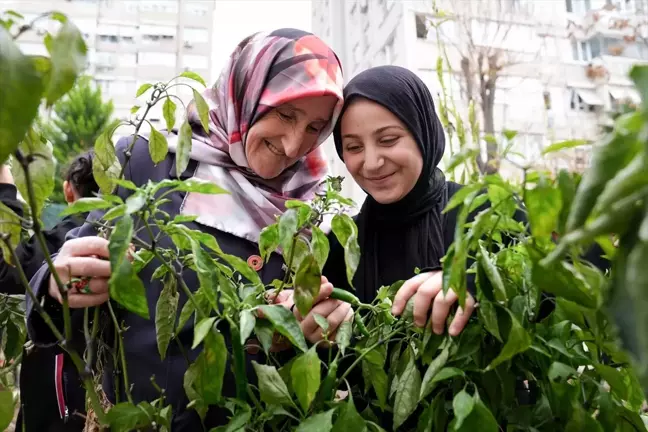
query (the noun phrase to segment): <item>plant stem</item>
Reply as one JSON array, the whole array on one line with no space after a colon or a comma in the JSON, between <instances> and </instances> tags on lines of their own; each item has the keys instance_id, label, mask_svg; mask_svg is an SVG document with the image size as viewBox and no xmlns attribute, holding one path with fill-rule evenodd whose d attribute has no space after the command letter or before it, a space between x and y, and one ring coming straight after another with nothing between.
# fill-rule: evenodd
<instances>
[{"instance_id":1,"label":"plant stem","mask_svg":"<svg viewBox=\"0 0 648 432\"><path fill-rule=\"evenodd\" d=\"M292 245L290 250L289 259L285 275L279 288L275 292L275 296L278 296L284 288L287 283L292 271L292 265L294 257L294 253L298 236L300 232L299 230L293 237Z\"/></svg>"},{"instance_id":2,"label":"plant stem","mask_svg":"<svg viewBox=\"0 0 648 432\"><path fill-rule=\"evenodd\" d=\"M377 347L383 344L393 336L398 333L402 330L402 324L395 329L386 336L378 339L378 341L368 348L365 348L363 351L337 381L336 388L341 384L349 374L360 362L366 355Z\"/></svg>"},{"instance_id":3,"label":"plant stem","mask_svg":"<svg viewBox=\"0 0 648 432\"><path fill-rule=\"evenodd\" d=\"M24 157L20 151L16 151L15 155L24 173L27 190L29 205L32 216L33 230L45 259L52 275L56 283L62 298L64 329L65 340L66 344L70 341L72 336L70 314L67 292L67 289L61 280L55 268L48 249L42 230L38 216L37 207L35 197L35 193L31 179L31 175L29 170L29 166L31 159L31 155Z\"/></svg>"},{"instance_id":4,"label":"plant stem","mask_svg":"<svg viewBox=\"0 0 648 432\"><path fill-rule=\"evenodd\" d=\"M228 318L230 326L231 340L232 346L233 366L235 377L237 399L242 400L246 400L247 388L247 380L245 364L245 350L240 339L240 332L234 321Z\"/></svg>"},{"instance_id":5,"label":"plant stem","mask_svg":"<svg viewBox=\"0 0 648 432\"><path fill-rule=\"evenodd\" d=\"M108 304L108 308L115 327L118 340L118 348L122 370L123 378L125 389L125 393L130 404L134 403L131 395L129 382L128 375L127 364L125 356L124 345L122 337L122 330L120 325L114 312L111 302L109 300Z\"/></svg>"}]
</instances>

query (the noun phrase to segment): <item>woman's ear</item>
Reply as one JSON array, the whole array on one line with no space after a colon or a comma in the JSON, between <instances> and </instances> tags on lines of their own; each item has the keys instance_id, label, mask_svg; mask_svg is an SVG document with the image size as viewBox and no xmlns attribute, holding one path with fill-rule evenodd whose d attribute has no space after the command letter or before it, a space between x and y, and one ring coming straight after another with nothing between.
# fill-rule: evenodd
<instances>
[{"instance_id":1,"label":"woman's ear","mask_svg":"<svg viewBox=\"0 0 648 432\"><path fill-rule=\"evenodd\" d=\"M68 204L71 204L77 200L78 198L71 183L67 180L63 182L63 191L65 199Z\"/></svg>"}]
</instances>

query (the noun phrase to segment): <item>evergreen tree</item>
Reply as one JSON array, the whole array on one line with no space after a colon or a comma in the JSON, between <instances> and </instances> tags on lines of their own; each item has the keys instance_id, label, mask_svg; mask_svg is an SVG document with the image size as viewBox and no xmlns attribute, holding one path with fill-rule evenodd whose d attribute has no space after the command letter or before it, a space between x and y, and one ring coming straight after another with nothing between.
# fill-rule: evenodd
<instances>
[{"instance_id":1,"label":"evergreen tree","mask_svg":"<svg viewBox=\"0 0 648 432\"><path fill-rule=\"evenodd\" d=\"M112 101L105 102L102 97L101 89L93 83L91 77L86 76L79 79L73 89L63 98L54 105L50 121L43 125L44 134L53 146L53 153L57 161L57 172L55 189L50 202L65 202L62 190L63 176L69 162L78 154L93 148L95 142L102 132L110 126L114 109Z\"/></svg>"}]
</instances>

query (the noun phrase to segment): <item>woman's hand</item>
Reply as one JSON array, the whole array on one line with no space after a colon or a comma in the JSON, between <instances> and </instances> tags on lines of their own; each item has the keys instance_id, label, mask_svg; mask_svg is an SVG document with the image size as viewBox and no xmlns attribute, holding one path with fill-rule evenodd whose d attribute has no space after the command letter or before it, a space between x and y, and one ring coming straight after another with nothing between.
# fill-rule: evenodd
<instances>
[{"instance_id":1,"label":"woman's hand","mask_svg":"<svg viewBox=\"0 0 648 432\"><path fill-rule=\"evenodd\" d=\"M420 274L406 281L395 296L392 308L393 315L399 315L403 312L408 301L411 297L415 295L413 316L415 325L419 327L425 327L429 310L432 308L431 322L434 333L439 335L443 333L446 321L451 307L458 299L456 293L451 289L444 295L442 288L442 271ZM475 308L475 302L473 297L467 292L465 310L459 307L449 328L449 334L456 337L465 327Z\"/></svg>"},{"instance_id":2,"label":"woman's hand","mask_svg":"<svg viewBox=\"0 0 648 432\"><path fill-rule=\"evenodd\" d=\"M278 297L274 299L274 303L282 305L291 310L299 322L303 333L307 340L314 344L324 339L323 331L318 325L315 320L315 313L327 319L329 325L328 332L328 340L334 340L339 326L345 321L350 321L353 317L353 310L350 304L337 300L329 298L333 289L333 285L329 283L326 277L322 276L320 290L318 296L314 299L313 306L309 313L303 318L295 306L293 295L293 290L285 290L280 293Z\"/></svg>"},{"instance_id":3,"label":"woman's hand","mask_svg":"<svg viewBox=\"0 0 648 432\"><path fill-rule=\"evenodd\" d=\"M109 293L108 280L111 273L108 246L108 240L98 237L82 237L66 241L54 261L54 267L64 285L74 278L91 277L89 281L74 282L68 291L68 303L71 308L84 308L99 305L109 300ZM50 276L49 295L61 303L62 298L53 275Z\"/></svg>"}]
</instances>

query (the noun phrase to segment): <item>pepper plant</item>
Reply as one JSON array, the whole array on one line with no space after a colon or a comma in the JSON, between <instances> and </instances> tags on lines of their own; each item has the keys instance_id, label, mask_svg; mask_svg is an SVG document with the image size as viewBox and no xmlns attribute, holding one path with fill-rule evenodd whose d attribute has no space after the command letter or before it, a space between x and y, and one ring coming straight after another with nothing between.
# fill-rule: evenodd
<instances>
[{"instance_id":1,"label":"pepper plant","mask_svg":"<svg viewBox=\"0 0 648 432\"><path fill-rule=\"evenodd\" d=\"M69 286L55 273L50 255L45 256L63 298L63 329L57 328L36 297L13 253L23 228L29 228L44 246L39 211L53 187L53 152L33 123L42 103L48 108L71 88L85 65L86 48L78 28L62 14L53 11L36 18L60 21L58 33L43 38L50 57L25 56L14 42L32 25L10 11L2 16L0 31L0 69L7 84L0 87L0 155L0 164L11 158L14 175L30 211L22 218L0 205L1 253L17 267L27 294L79 371L88 395L88 429L170 431L173 412L161 387L156 400L134 401L131 395L122 335L128 331L119 319L122 309L155 321L158 353L164 359L179 330L193 321L193 347L203 347L200 356L187 365L183 387L192 408L203 418L211 405L231 410L230 423L211 429L217 431L470 430L495 431L627 431L646 430L641 412L644 401L646 346L643 335L646 295L641 267L645 253L644 190L648 185L643 168L648 120L643 110L618 117L614 131L598 146L593 167L581 179L564 171L555 176L523 167L524 180L520 185L472 170L474 153L463 147L452 160L453 168L465 164L467 185L453 196L445 211L458 210L455 240L443 261L443 289L455 289L463 305L470 284L479 303L475 316L460 336L438 335L412 325L412 302L400 318L390 314L392 301L403 281L377 288L376 300L364 305L350 292L335 289L332 296L354 306L354 319L332 332L325 318L314 316L326 339L309 347L291 310L272 303L272 296L291 288L302 316L311 310L329 252L329 239L321 227L326 219L344 250L347 277L351 284L359 262L358 229L347 211L353 203L340 195L340 178L329 178L312 202L288 201L287 210L260 234L260 258L281 253L287 266L284 278L265 285L246 261L223 252L213 236L188 227L191 216L170 216L162 208L169 192L227 193L217 185L195 179L136 184L124 178L135 138L121 156L116 154L110 129L95 142L94 174L102 192L98 197L81 199L66 210L67 214L104 210L94 223L100 236L109 239L111 269L110 300L105 306L84 310L87 351L75 352L69 343L72 333L67 294ZM0 367L0 428L11 421L15 399L11 391L24 339L23 314L19 300L0 296L1 347L6 360ZM168 89L185 83L182 78L204 85L199 75L188 72L167 82L144 84L136 93L147 101L133 108L134 118L127 122L136 138L151 108L161 102L168 131L175 127L176 98ZM115 386L127 396L112 406L98 388L102 355L111 355L117 370ZM580 247L594 240L600 242L614 262L611 277L582 259ZM137 273L155 258L161 264L152 276L162 282L155 311L149 310L144 286ZM182 174L190 159L191 129L185 120L178 128L177 171ZM151 127L148 143L152 161L162 161L168 153L166 134ZM98 349L95 342L106 326L112 326L116 337L108 354ZM253 363L256 378L246 375L247 353L255 345L264 352L263 361ZM648 68L636 68L632 75L646 101L648 90ZM194 102L206 130L208 106L194 88ZM222 381L230 369L235 377L235 393L225 397ZM289 341L293 350L277 353L271 348L278 335ZM182 276L188 268L198 275L199 287L189 287ZM458 111L442 105L440 111L446 120ZM606 235L611 232L620 237L618 251ZM616 328L630 355L618 345ZM475 141L476 123L473 115L469 121ZM555 232L562 237L557 247L551 238Z\"/></svg>"}]
</instances>

